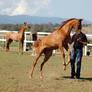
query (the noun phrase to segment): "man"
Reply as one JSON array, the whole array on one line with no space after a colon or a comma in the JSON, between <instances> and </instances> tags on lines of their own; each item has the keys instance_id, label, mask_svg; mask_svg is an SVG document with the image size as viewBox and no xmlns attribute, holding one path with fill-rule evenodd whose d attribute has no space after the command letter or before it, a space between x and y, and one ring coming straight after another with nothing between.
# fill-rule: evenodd
<instances>
[{"instance_id":1,"label":"man","mask_svg":"<svg viewBox=\"0 0 92 92\"><path fill-rule=\"evenodd\" d=\"M34 41L33 44L34 45L37 39L37 34L36 29L34 24L31 28L31 32L30 33L32 42L33 41ZM33 48L32 56L35 56L36 54L36 48ZM33 45L33 47L34 47L34 46Z\"/></svg>"},{"instance_id":2,"label":"man","mask_svg":"<svg viewBox=\"0 0 92 92\"><path fill-rule=\"evenodd\" d=\"M37 39L37 34L36 30L35 25L32 25L30 35L33 42L34 40L34 43Z\"/></svg>"},{"instance_id":3,"label":"man","mask_svg":"<svg viewBox=\"0 0 92 92\"><path fill-rule=\"evenodd\" d=\"M81 32L81 27L72 37L72 42L74 42L72 51L71 56L71 78L74 78L76 76L77 79L81 78L80 77L81 67L81 63L83 52L83 46L86 45L87 45L87 40L86 35ZM77 57L77 69L75 73L75 61Z\"/></svg>"}]
</instances>

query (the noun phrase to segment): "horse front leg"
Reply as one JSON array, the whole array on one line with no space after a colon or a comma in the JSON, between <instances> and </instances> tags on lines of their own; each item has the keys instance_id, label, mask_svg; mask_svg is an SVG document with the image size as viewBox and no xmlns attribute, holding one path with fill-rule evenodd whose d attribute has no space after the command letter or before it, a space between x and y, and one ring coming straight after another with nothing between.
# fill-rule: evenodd
<instances>
[{"instance_id":1,"label":"horse front leg","mask_svg":"<svg viewBox=\"0 0 92 92\"><path fill-rule=\"evenodd\" d=\"M71 52L67 43L64 47L68 53L68 61L66 65L68 65L70 62L71 56Z\"/></svg>"},{"instance_id":2,"label":"horse front leg","mask_svg":"<svg viewBox=\"0 0 92 92\"><path fill-rule=\"evenodd\" d=\"M59 48L62 55L63 63L64 66L63 69L66 70L66 66L65 57L65 53L64 52L62 44L61 46L60 44Z\"/></svg>"},{"instance_id":3,"label":"horse front leg","mask_svg":"<svg viewBox=\"0 0 92 92\"><path fill-rule=\"evenodd\" d=\"M45 53L45 56L43 62L41 63L40 70L40 78L42 78L42 70L44 65L49 59L52 55L52 50L47 50L49 51L45 51L44 55Z\"/></svg>"},{"instance_id":4,"label":"horse front leg","mask_svg":"<svg viewBox=\"0 0 92 92\"><path fill-rule=\"evenodd\" d=\"M38 51L35 59L32 65L31 77L32 79L33 72L37 62L42 53L43 49L38 48Z\"/></svg>"},{"instance_id":5,"label":"horse front leg","mask_svg":"<svg viewBox=\"0 0 92 92\"><path fill-rule=\"evenodd\" d=\"M68 65L70 62L71 56L71 52L69 48L68 49L68 61L66 65Z\"/></svg>"},{"instance_id":6,"label":"horse front leg","mask_svg":"<svg viewBox=\"0 0 92 92\"><path fill-rule=\"evenodd\" d=\"M19 54L21 51L21 42L20 40L18 45L19 49Z\"/></svg>"}]
</instances>

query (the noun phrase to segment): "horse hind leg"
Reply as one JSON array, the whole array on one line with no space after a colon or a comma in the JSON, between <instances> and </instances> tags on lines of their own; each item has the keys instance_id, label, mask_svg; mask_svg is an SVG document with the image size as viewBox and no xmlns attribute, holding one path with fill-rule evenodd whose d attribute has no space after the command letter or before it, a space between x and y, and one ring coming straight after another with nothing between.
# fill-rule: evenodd
<instances>
[{"instance_id":1,"label":"horse hind leg","mask_svg":"<svg viewBox=\"0 0 92 92\"><path fill-rule=\"evenodd\" d=\"M47 51L44 53L45 55L43 62L41 63L40 70L40 78L42 78L42 70L44 65L49 59L52 55L52 50L48 50L50 51Z\"/></svg>"},{"instance_id":2,"label":"horse hind leg","mask_svg":"<svg viewBox=\"0 0 92 92\"><path fill-rule=\"evenodd\" d=\"M12 41L13 40L10 39L6 40L6 50L8 53L9 49L9 46Z\"/></svg>"},{"instance_id":3,"label":"horse hind leg","mask_svg":"<svg viewBox=\"0 0 92 92\"><path fill-rule=\"evenodd\" d=\"M38 49L38 51L36 57L32 65L31 77L32 79L33 72L37 62L42 53L43 49L42 50L40 46Z\"/></svg>"},{"instance_id":4,"label":"horse hind leg","mask_svg":"<svg viewBox=\"0 0 92 92\"><path fill-rule=\"evenodd\" d=\"M9 50L9 40L7 40L6 43L6 52L10 51Z\"/></svg>"}]
</instances>

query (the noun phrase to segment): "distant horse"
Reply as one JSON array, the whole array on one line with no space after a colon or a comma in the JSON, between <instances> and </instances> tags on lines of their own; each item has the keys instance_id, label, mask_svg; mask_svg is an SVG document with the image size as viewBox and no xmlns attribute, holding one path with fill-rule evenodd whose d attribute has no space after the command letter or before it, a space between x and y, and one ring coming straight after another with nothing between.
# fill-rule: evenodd
<instances>
[{"instance_id":1,"label":"distant horse","mask_svg":"<svg viewBox=\"0 0 92 92\"><path fill-rule=\"evenodd\" d=\"M54 32L51 34L47 36L42 39L41 40L37 49L37 54L35 59L32 65L31 77L32 77L34 69L35 66L38 60L42 53L44 53L45 56L43 62L41 63L40 70L40 76L42 79L42 70L44 65L52 55L52 51L55 49L58 49L59 48L61 52L63 60L64 69L67 67L65 66L69 64L70 60L71 52L69 48L68 44L71 44L72 42L70 34L73 27L77 32L82 26L81 21L83 20L81 19L72 18L72 19L67 20L63 22L61 26ZM65 56L63 48L67 49L65 50L68 51L68 61L66 65L65 59Z\"/></svg>"},{"instance_id":2,"label":"distant horse","mask_svg":"<svg viewBox=\"0 0 92 92\"><path fill-rule=\"evenodd\" d=\"M26 25L28 24L24 23L21 28L18 32L8 32L6 35L6 51L9 51L9 46L13 40L19 42L19 51L20 53L20 48L23 54L23 50L24 36L24 30L29 27Z\"/></svg>"}]
</instances>

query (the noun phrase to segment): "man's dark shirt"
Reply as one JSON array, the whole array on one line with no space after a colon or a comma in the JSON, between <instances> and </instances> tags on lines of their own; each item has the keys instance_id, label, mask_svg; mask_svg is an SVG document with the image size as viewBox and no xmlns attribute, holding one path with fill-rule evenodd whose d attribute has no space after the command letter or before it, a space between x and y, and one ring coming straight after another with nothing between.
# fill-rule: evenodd
<instances>
[{"instance_id":1,"label":"man's dark shirt","mask_svg":"<svg viewBox=\"0 0 92 92\"><path fill-rule=\"evenodd\" d=\"M73 48L78 49L82 49L83 48L83 44L78 41L78 39L81 39L81 41L86 42L87 42L87 40L86 35L81 32L79 33L75 33L72 37L72 42L74 42Z\"/></svg>"},{"instance_id":2,"label":"man's dark shirt","mask_svg":"<svg viewBox=\"0 0 92 92\"><path fill-rule=\"evenodd\" d=\"M35 34L32 34L32 40L35 41L37 40L37 33L33 33Z\"/></svg>"}]
</instances>

